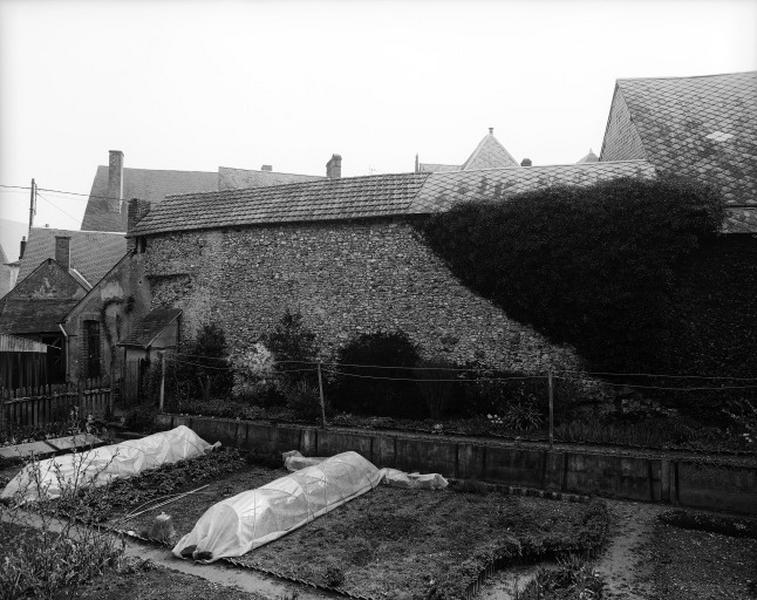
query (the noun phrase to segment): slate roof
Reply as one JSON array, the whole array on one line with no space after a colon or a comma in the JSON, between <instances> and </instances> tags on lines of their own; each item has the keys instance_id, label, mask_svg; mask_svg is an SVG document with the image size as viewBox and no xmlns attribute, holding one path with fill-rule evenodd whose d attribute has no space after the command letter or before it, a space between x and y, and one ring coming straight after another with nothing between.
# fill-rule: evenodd
<instances>
[{"instance_id":1,"label":"slate roof","mask_svg":"<svg viewBox=\"0 0 757 600\"><path fill-rule=\"evenodd\" d=\"M240 189L265 186L280 185L291 183L320 180L325 179L325 176L320 176L285 173L273 171L253 170L223 167L219 167L217 191L223 191L233 189Z\"/></svg>"},{"instance_id":2,"label":"slate roof","mask_svg":"<svg viewBox=\"0 0 757 600\"><path fill-rule=\"evenodd\" d=\"M461 169L461 165L454 165L435 163L418 163L418 172L422 173L427 172L427 173L436 172L443 172L458 171Z\"/></svg>"},{"instance_id":3,"label":"slate roof","mask_svg":"<svg viewBox=\"0 0 757 600\"><path fill-rule=\"evenodd\" d=\"M408 173L332 179L301 183L201 194L192 194L167 197L163 203L140 221L132 235L148 235L163 232L261 224L353 219L405 214L412 200L429 175Z\"/></svg>"},{"instance_id":4,"label":"slate roof","mask_svg":"<svg viewBox=\"0 0 757 600\"><path fill-rule=\"evenodd\" d=\"M634 79L617 80L615 94L621 94L642 142L646 157L656 168L695 178L719 188L726 202L733 204L757 204L757 71L694 77Z\"/></svg>"},{"instance_id":5,"label":"slate roof","mask_svg":"<svg viewBox=\"0 0 757 600\"><path fill-rule=\"evenodd\" d=\"M24 256L21 262L18 278L19 283L46 259L55 257L55 236L70 236L70 265L88 282L90 286L99 281L102 277L126 252L126 239L122 233L52 229L48 228L31 228Z\"/></svg>"},{"instance_id":6,"label":"slate roof","mask_svg":"<svg viewBox=\"0 0 757 600\"><path fill-rule=\"evenodd\" d=\"M127 201L134 197L151 202L154 205L160 203L166 195L173 194L216 191L218 187L218 174L214 172L159 170L123 168L123 199ZM108 166L97 167L85 213L82 221L81 230L88 230L118 232L125 232L127 224L127 213L125 201L119 214L109 210L108 187Z\"/></svg>"},{"instance_id":7,"label":"slate roof","mask_svg":"<svg viewBox=\"0 0 757 600\"><path fill-rule=\"evenodd\" d=\"M590 149L588 153L588 154L583 157L578 161L577 160L577 164L590 163L597 162L599 159L597 155L593 153L594 152Z\"/></svg>"},{"instance_id":8,"label":"slate roof","mask_svg":"<svg viewBox=\"0 0 757 600\"><path fill-rule=\"evenodd\" d=\"M623 177L653 178L655 174L653 166L645 160L544 166L518 167L449 173L437 173L431 174L407 211L420 214L443 211L459 203L480 199L498 199L551 186L588 185Z\"/></svg>"},{"instance_id":9,"label":"slate roof","mask_svg":"<svg viewBox=\"0 0 757 600\"><path fill-rule=\"evenodd\" d=\"M585 185L621 177L654 177L654 169L647 161L629 161L534 167L515 167L474 171L461 171L442 173L415 173L346 178L244 190L168 197L164 203L140 221L133 235L148 235L176 231L279 223L304 222L427 214L448 209L454 204L479 198L507 197L515 194L553 185Z\"/></svg>"},{"instance_id":10,"label":"slate roof","mask_svg":"<svg viewBox=\"0 0 757 600\"><path fill-rule=\"evenodd\" d=\"M475 170L515 166L519 166L519 164L493 135L493 129L490 128L489 133L484 137L470 156L461 167L462 170Z\"/></svg>"},{"instance_id":11,"label":"slate roof","mask_svg":"<svg viewBox=\"0 0 757 600\"><path fill-rule=\"evenodd\" d=\"M157 337L162 331L182 314L181 309L157 309L152 311L135 324L131 333L122 341L117 345L124 346L135 346L143 348L149 348Z\"/></svg>"},{"instance_id":12,"label":"slate roof","mask_svg":"<svg viewBox=\"0 0 757 600\"><path fill-rule=\"evenodd\" d=\"M0 310L0 333L21 334L52 332L59 332L58 322L59 324L79 300L44 299L35 299L33 303L25 299L9 299L4 301Z\"/></svg>"},{"instance_id":13,"label":"slate roof","mask_svg":"<svg viewBox=\"0 0 757 600\"><path fill-rule=\"evenodd\" d=\"M467 160L461 165L456 165L433 163L421 163L416 160L416 171L422 173L450 172L464 170L475 170L512 167L519 166L519 164L497 139L493 134L493 128L489 128L489 132L479 143Z\"/></svg>"}]
</instances>

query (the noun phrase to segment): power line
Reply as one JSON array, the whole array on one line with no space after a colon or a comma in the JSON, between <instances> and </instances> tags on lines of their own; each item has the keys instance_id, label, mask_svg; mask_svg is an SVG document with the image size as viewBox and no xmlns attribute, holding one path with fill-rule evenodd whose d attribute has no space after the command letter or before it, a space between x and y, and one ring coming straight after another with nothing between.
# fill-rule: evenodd
<instances>
[{"instance_id":1,"label":"power line","mask_svg":"<svg viewBox=\"0 0 757 600\"><path fill-rule=\"evenodd\" d=\"M37 192L36 196L41 199L54 208L66 216L75 221L81 220L77 217L75 217L55 204L44 196L38 192Z\"/></svg>"}]
</instances>

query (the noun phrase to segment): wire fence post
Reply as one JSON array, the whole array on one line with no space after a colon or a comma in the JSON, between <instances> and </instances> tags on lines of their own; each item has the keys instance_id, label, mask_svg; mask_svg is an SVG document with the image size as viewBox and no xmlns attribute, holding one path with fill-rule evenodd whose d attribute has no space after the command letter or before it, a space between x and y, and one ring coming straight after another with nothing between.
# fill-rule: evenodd
<instances>
[{"instance_id":1,"label":"wire fence post","mask_svg":"<svg viewBox=\"0 0 757 600\"><path fill-rule=\"evenodd\" d=\"M160 394L159 397L159 413L163 413L164 411L165 382L166 364L165 356L165 352L160 352L161 368Z\"/></svg>"},{"instance_id":2,"label":"wire fence post","mask_svg":"<svg viewBox=\"0 0 757 600\"><path fill-rule=\"evenodd\" d=\"M325 428L327 424L326 420L325 403L323 386L322 375L322 364L321 360L318 360L317 366L318 384L319 388L320 404L321 411L322 425Z\"/></svg>"},{"instance_id":3,"label":"wire fence post","mask_svg":"<svg viewBox=\"0 0 757 600\"><path fill-rule=\"evenodd\" d=\"M549 446L550 450L553 450L554 440L554 392L552 371L551 368L548 372L548 388L549 410Z\"/></svg>"}]
</instances>

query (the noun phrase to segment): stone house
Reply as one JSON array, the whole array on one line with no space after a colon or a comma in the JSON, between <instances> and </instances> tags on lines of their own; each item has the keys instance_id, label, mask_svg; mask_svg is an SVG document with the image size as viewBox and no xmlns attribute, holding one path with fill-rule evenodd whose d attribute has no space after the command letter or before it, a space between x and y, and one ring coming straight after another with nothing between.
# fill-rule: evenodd
<instances>
[{"instance_id":1,"label":"stone house","mask_svg":"<svg viewBox=\"0 0 757 600\"><path fill-rule=\"evenodd\" d=\"M260 170L239 169L219 167L217 172L168 170L129 168L124 166L124 152L112 149L109 153L109 164L97 166L80 229L113 232L126 232L128 217L126 203L129 199L137 198L154 206L158 204L168 195L203 192L220 191L245 187L255 187L321 179L323 177L308 175L274 172L271 165L263 165Z\"/></svg>"},{"instance_id":2,"label":"stone house","mask_svg":"<svg viewBox=\"0 0 757 600\"><path fill-rule=\"evenodd\" d=\"M720 191L726 204L727 214L724 230L729 233L757 233L757 115L757 71L692 77L621 79L616 82L600 157L601 161L644 159L653 165L657 171L683 175L710 185Z\"/></svg>"},{"instance_id":3,"label":"stone house","mask_svg":"<svg viewBox=\"0 0 757 600\"><path fill-rule=\"evenodd\" d=\"M91 288L89 282L71 265L70 248L70 237L58 235L55 239L56 246L55 259L49 258L45 259L0 300L0 333L27 338L47 345L47 384L65 381L66 371L66 334L59 325L68 313L85 295ZM99 351L93 347L92 353Z\"/></svg>"},{"instance_id":4,"label":"stone house","mask_svg":"<svg viewBox=\"0 0 757 600\"><path fill-rule=\"evenodd\" d=\"M202 325L213 322L222 327L233 353L247 348L273 327L286 309L299 312L315 335L325 357L357 334L381 330L404 330L428 358L439 357L458 363L477 361L493 366L531 373L544 373L547 369L578 368L581 363L570 347L555 346L531 328L509 318L502 310L462 285L442 261L426 247L416 226L428 215L464 201L507 196L545 186L567 184L585 185L619 177L653 177L653 168L644 160L543 167L525 167L339 178L337 171L327 180L262 188L172 196L150 211L128 235L143 258L145 275L151 286L153 308L173 308L182 310L181 339L192 339Z\"/></svg>"}]
</instances>

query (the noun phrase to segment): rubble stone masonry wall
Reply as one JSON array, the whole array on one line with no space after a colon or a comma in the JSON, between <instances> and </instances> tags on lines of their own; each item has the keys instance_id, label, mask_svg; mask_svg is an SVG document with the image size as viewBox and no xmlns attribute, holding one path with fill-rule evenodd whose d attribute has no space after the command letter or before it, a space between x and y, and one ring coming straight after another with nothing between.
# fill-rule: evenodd
<instances>
[{"instance_id":1,"label":"rubble stone masonry wall","mask_svg":"<svg viewBox=\"0 0 757 600\"><path fill-rule=\"evenodd\" d=\"M275 326L285 309L300 312L326 356L359 333L400 329L408 334L427 358L442 357L457 363L478 360L484 364L529 373L545 373L547 369L578 368L579 360L571 348L554 345L529 327L509 319L502 310L462 285L436 255L427 248L410 222L386 221L283 225L165 234L148 238L145 267L153 294L152 307L177 307L183 309L181 340L194 338L199 327L213 321L222 327L232 353L250 345Z\"/></svg>"}]
</instances>

